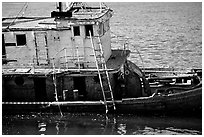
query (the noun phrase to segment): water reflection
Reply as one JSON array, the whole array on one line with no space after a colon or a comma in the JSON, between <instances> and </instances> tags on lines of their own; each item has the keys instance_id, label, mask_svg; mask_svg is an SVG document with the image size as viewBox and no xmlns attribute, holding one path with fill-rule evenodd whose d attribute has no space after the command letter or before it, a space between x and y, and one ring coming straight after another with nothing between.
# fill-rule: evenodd
<instances>
[{"instance_id":1,"label":"water reflection","mask_svg":"<svg viewBox=\"0 0 204 137\"><path fill-rule=\"evenodd\" d=\"M202 134L202 122L201 118L191 117L184 117L150 116L125 115L119 114L121 115L115 115L93 114L88 113L72 114L68 113L61 117L60 114L49 114L44 114L20 115L3 115L2 126L2 130L3 134L8 134L12 135L21 134L21 135L26 134L35 135L33 134L44 135L57 135L55 134L64 135L131 135L135 134L142 135L152 135L156 134L171 135L177 134L176 135L182 134L184 135L189 134L194 135L198 134L198 135Z\"/></svg>"}]
</instances>

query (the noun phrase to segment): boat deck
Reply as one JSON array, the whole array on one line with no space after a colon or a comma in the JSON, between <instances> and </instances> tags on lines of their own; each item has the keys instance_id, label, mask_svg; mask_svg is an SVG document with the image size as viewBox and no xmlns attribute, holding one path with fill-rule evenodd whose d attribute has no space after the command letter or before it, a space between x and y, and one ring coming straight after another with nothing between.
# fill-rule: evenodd
<instances>
[{"instance_id":1,"label":"boat deck","mask_svg":"<svg viewBox=\"0 0 204 137\"><path fill-rule=\"evenodd\" d=\"M29 74L34 75L32 74L39 75L46 75L54 73L54 70L52 64L49 65L35 66L29 64L25 66L25 65L14 64L10 63L12 64L7 63L9 64L2 65L2 74L5 75L31 75ZM130 51L129 50L123 51L125 50L112 50L112 54L111 56L106 63L107 64L107 68L109 72L113 72L118 71L125 62L130 53ZM55 67L55 73L74 72L83 72L81 73L93 72L97 73L97 69L95 68L85 68L79 69L78 67L74 68L57 67L56 69ZM105 69L100 69L100 71L103 71Z\"/></svg>"}]
</instances>

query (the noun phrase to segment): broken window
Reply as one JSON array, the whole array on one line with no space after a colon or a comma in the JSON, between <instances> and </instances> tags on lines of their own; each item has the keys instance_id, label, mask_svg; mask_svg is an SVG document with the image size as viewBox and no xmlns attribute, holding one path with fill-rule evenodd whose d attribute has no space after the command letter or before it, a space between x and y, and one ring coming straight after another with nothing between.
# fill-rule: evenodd
<instances>
[{"instance_id":1,"label":"broken window","mask_svg":"<svg viewBox=\"0 0 204 137\"><path fill-rule=\"evenodd\" d=\"M75 36L80 36L80 27L79 26L75 26L73 27L74 35Z\"/></svg>"},{"instance_id":2,"label":"broken window","mask_svg":"<svg viewBox=\"0 0 204 137\"><path fill-rule=\"evenodd\" d=\"M85 25L85 32L86 36L90 36L89 32L91 32L92 37L93 35L93 25Z\"/></svg>"},{"instance_id":3,"label":"broken window","mask_svg":"<svg viewBox=\"0 0 204 137\"><path fill-rule=\"evenodd\" d=\"M21 46L26 45L26 35L24 34L17 34L16 36L17 46Z\"/></svg>"}]
</instances>

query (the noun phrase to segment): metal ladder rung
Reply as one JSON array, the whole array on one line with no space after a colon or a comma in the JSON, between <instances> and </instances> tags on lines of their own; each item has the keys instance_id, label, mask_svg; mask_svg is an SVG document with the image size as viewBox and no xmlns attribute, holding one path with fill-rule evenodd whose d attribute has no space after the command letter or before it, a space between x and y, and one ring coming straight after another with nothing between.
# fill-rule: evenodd
<instances>
[{"instance_id":1,"label":"metal ladder rung","mask_svg":"<svg viewBox=\"0 0 204 137\"><path fill-rule=\"evenodd\" d=\"M69 59L72 60L78 60L78 58L72 58L74 59ZM85 59L82 57L80 58L79 56L79 59Z\"/></svg>"},{"instance_id":2,"label":"metal ladder rung","mask_svg":"<svg viewBox=\"0 0 204 137\"><path fill-rule=\"evenodd\" d=\"M100 55L96 55L97 58L98 57L102 58L102 56ZM95 58L95 55L90 54L89 56L94 56Z\"/></svg>"},{"instance_id":3,"label":"metal ladder rung","mask_svg":"<svg viewBox=\"0 0 204 137\"><path fill-rule=\"evenodd\" d=\"M74 63L78 63L78 62L68 61L66 62L62 62L59 64L61 64ZM87 63L89 61L79 61L80 64L81 63Z\"/></svg>"},{"instance_id":4,"label":"metal ladder rung","mask_svg":"<svg viewBox=\"0 0 204 137\"><path fill-rule=\"evenodd\" d=\"M115 108L116 110L113 96L112 88L111 87L109 75L107 69L106 63L105 62L104 55L101 42L99 37L98 35L99 43L98 41L100 49L99 51L100 53L100 55L99 55L102 61L99 63L99 61L97 59L96 51L98 51L98 49L96 50L93 44L93 40L91 34L91 33L89 30L90 38L91 42L94 55L95 59L95 63L98 71L98 74L99 78L102 91L104 99L104 104L106 108L106 113L108 112L109 104L107 104L107 100L112 102L109 103L111 103L115 111ZM99 69L99 65L101 62L101 65L102 63L105 71L105 73L107 80L109 89L110 90L105 92L102 81L101 74ZM112 97L106 97L108 96L104 93L110 93L110 96Z\"/></svg>"},{"instance_id":5,"label":"metal ladder rung","mask_svg":"<svg viewBox=\"0 0 204 137\"><path fill-rule=\"evenodd\" d=\"M111 101L112 101L112 98L106 98L106 100Z\"/></svg>"},{"instance_id":6,"label":"metal ladder rung","mask_svg":"<svg viewBox=\"0 0 204 137\"><path fill-rule=\"evenodd\" d=\"M92 48L90 47L78 46L75 46L75 48Z\"/></svg>"},{"instance_id":7,"label":"metal ladder rung","mask_svg":"<svg viewBox=\"0 0 204 137\"><path fill-rule=\"evenodd\" d=\"M99 49L95 49L95 51L100 52L102 51Z\"/></svg>"},{"instance_id":8,"label":"metal ladder rung","mask_svg":"<svg viewBox=\"0 0 204 137\"><path fill-rule=\"evenodd\" d=\"M107 102L108 107L114 107L114 105L113 104L108 102L108 104Z\"/></svg>"}]
</instances>

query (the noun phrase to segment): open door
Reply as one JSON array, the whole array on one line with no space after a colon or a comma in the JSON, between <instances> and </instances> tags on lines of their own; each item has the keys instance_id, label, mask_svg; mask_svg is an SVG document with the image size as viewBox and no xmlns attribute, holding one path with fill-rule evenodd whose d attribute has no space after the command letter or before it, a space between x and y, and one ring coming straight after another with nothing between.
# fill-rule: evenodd
<instances>
[{"instance_id":1,"label":"open door","mask_svg":"<svg viewBox=\"0 0 204 137\"><path fill-rule=\"evenodd\" d=\"M34 78L34 84L35 98L36 101L46 101L47 100L46 85L46 78Z\"/></svg>"},{"instance_id":2,"label":"open door","mask_svg":"<svg viewBox=\"0 0 204 137\"><path fill-rule=\"evenodd\" d=\"M74 85L74 89L77 89L78 90L79 98L80 99L85 100L86 99L87 91L86 93L86 88L85 77L73 77Z\"/></svg>"},{"instance_id":3,"label":"open door","mask_svg":"<svg viewBox=\"0 0 204 137\"><path fill-rule=\"evenodd\" d=\"M74 56L76 57L76 61L75 59L77 67L82 67L83 69L84 65L84 58L85 60L84 55L84 49L85 51L84 46L84 39L80 32L81 28L80 26L73 26L72 35L74 37L73 42L74 46L73 44L74 50Z\"/></svg>"},{"instance_id":4,"label":"open door","mask_svg":"<svg viewBox=\"0 0 204 137\"><path fill-rule=\"evenodd\" d=\"M35 34L35 41L36 51L36 55L37 65L45 65L49 64L48 55L47 39L47 37L46 32L37 32L33 33Z\"/></svg>"}]
</instances>

